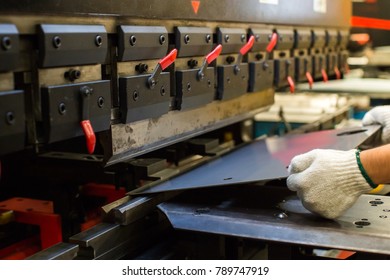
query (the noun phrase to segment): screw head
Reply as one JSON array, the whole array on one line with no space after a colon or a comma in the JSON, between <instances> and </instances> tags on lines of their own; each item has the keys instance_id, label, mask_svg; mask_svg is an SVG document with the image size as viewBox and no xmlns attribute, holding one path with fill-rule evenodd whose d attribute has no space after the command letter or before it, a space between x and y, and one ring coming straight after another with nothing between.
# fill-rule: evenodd
<instances>
[{"instance_id":1,"label":"screw head","mask_svg":"<svg viewBox=\"0 0 390 280\"><path fill-rule=\"evenodd\" d=\"M136 90L134 90L133 95L133 100L136 101L139 99L139 92Z\"/></svg>"},{"instance_id":2,"label":"screw head","mask_svg":"<svg viewBox=\"0 0 390 280\"><path fill-rule=\"evenodd\" d=\"M166 41L165 35L161 34L163 35L160 35L159 40L160 44L163 45Z\"/></svg>"},{"instance_id":3,"label":"screw head","mask_svg":"<svg viewBox=\"0 0 390 280\"><path fill-rule=\"evenodd\" d=\"M62 42L61 37L57 36L54 36L52 40L53 45L55 48L59 48L62 44Z\"/></svg>"},{"instance_id":4,"label":"screw head","mask_svg":"<svg viewBox=\"0 0 390 280\"><path fill-rule=\"evenodd\" d=\"M6 117L6 122L8 125L12 125L15 124L15 117L13 112L9 111L10 112L6 112L5 119Z\"/></svg>"},{"instance_id":5,"label":"screw head","mask_svg":"<svg viewBox=\"0 0 390 280\"><path fill-rule=\"evenodd\" d=\"M65 103L61 102L58 106L58 110L60 115L65 115L66 111L66 107Z\"/></svg>"},{"instance_id":6,"label":"screw head","mask_svg":"<svg viewBox=\"0 0 390 280\"><path fill-rule=\"evenodd\" d=\"M100 96L97 101L98 105L99 108L103 108L104 107L104 103L105 103L104 97Z\"/></svg>"},{"instance_id":7,"label":"screw head","mask_svg":"<svg viewBox=\"0 0 390 280\"><path fill-rule=\"evenodd\" d=\"M205 38L206 42L209 43L211 42L211 35L209 34L207 34Z\"/></svg>"},{"instance_id":8,"label":"screw head","mask_svg":"<svg viewBox=\"0 0 390 280\"><path fill-rule=\"evenodd\" d=\"M187 33L184 37L184 41L186 45L187 44L190 42L190 37Z\"/></svg>"},{"instance_id":9,"label":"screw head","mask_svg":"<svg viewBox=\"0 0 390 280\"><path fill-rule=\"evenodd\" d=\"M230 41L230 37L227 33L224 38L226 43L228 43Z\"/></svg>"},{"instance_id":10,"label":"screw head","mask_svg":"<svg viewBox=\"0 0 390 280\"><path fill-rule=\"evenodd\" d=\"M243 34L241 36L241 41L244 42L246 41L246 36L247 35Z\"/></svg>"},{"instance_id":11,"label":"screw head","mask_svg":"<svg viewBox=\"0 0 390 280\"><path fill-rule=\"evenodd\" d=\"M100 47L101 45L102 47L103 42L103 38L99 35L98 34L95 38L95 42L96 46Z\"/></svg>"},{"instance_id":12,"label":"screw head","mask_svg":"<svg viewBox=\"0 0 390 280\"><path fill-rule=\"evenodd\" d=\"M136 37L137 36L131 35L129 39L129 42L131 46L135 46L137 40Z\"/></svg>"},{"instance_id":13,"label":"screw head","mask_svg":"<svg viewBox=\"0 0 390 280\"><path fill-rule=\"evenodd\" d=\"M12 41L10 37L8 36L4 36L1 41L2 48L5 50L7 50L11 49L12 45Z\"/></svg>"},{"instance_id":14,"label":"screw head","mask_svg":"<svg viewBox=\"0 0 390 280\"><path fill-rule=\"evenodd\" d=\"M160 91L161 96L165 96L166 92L166 90L164 86L161 86Z\"/></svg>"}]
</instances>

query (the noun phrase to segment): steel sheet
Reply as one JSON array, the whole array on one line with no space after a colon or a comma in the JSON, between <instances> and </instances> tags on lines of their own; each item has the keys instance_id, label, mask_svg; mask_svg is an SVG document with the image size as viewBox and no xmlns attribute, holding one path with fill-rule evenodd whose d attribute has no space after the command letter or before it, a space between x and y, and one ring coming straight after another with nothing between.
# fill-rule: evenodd
<instances>
[{"instance_id":1,"label":"steel sheet","mask_svg":"<svg viewBox=\"0 0 390 280\"><path fill-rule=\"evenodd\" d=\"M292 158L296 155L318 148L328 149L347 150L357 147L367 139L372 136L379 130L380 126L371 126L363 128L351 128L340 130L330 130L315 132L299 135L289 135L285 137L273 138L269 138L255 141L226 155L216 159L188 172L152 187L146 188L140 188L130 193L133 194L141 194L162 192L200 188L215 186L225 186L235 184L251 183L256 182L283 178L288 177L287 168Z\"/></svg>"}]
</instances>

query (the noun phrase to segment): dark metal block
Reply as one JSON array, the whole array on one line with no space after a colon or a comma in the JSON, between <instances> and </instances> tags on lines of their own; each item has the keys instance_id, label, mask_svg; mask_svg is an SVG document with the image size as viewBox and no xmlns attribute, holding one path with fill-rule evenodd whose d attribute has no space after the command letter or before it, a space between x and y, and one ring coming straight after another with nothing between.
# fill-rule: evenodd
<instances>
[{"instance_id":1,"label":"dark metal block","mask_svg":"<svg viewBox=\"0 0 390 280\"><path fill-rule=\"evenodd\" d=\"M293 28L289 29L285 28L287 29L278 29L277 31L278 37L278 41L275 49L280 50L289 50L293 48L295 41L295 37Z\"/></svg>"},{"instance_id":2,"label":"dark metal block","mask_svg":"<svg viewBox=\"0 0 390 280\"><path fill-rule=\"evenodd\" d=\"M237 72L235 70L236 65L221 65L217 67L218 79L217 99L221 100L221 99L225 100L237 97L247 93L248 88L249 74L249 68L247 63L241 63L239 67L241 71Z\"/></svg>"},{"instance_id":3,"label":"dark metal block","mask_svg":"<svg viewBox=\"0 0 390 280\"><path fill-rule=\"evenodd\" d=\"M20 90L16 90L14 91L0 92L0 155L24 149L25 143L25 115L24 96L24 92Z\"/></svg>"},{"instance_id":4,"label":"dark metal block","mask_svg":"<svg viewBox=\"0 0 390 280\"><path fill-rule=\"evenodd\" d=\"M326 69L328 76L333 76L336 74L335 69L337 66L338 68L338 53L337 53L333 52L335 53L330 53L326 55Z\"/></svg>"},{"instance_id":5,"label":"dark metal block","mask_svg":"<svg viewBox=\"0 0 390 280\"><path fill-rule=\"evenodd\" d=\"M208 54L212 50L213 42L213 32L211 28L205 27L177 27L175 30L176 47L178 51L178 57L198 56L202 56Z\"/></svg>"},{"instance_id":6,"label":"dark metal block","mask_svg":"<svg viewBox=\"0 0 390 280\"><path fill-rule=\"evenodd\" d=\"M217 33L217 43L222 45L222 54L237 53L239 52L241 48L247 41L247 32L245 29L235 28L218 28Z\"/></svg>"},{"instance_id":7,"label":"dark metal block","mask_svg":"<svg viewBox=\"0 0 390 280\"><path fill-rule=\"evenodd\" d=\"M323 29L315 29L313 30L312 31L312 37L313 47L316 48L322 48L326 46L326 31Z\"/></svg>"},{"instance_id":8,"label":"dark metal block","mask_svg":"<svg viewBox=\"0 0 390 280\"><path fill-rule=\"evenodd\" d=\"M303 29L299 28L294 31L295 41L294 48L297 49L307 49L311 47L313 43L312 39L312 34L310 29Z\"/></svg>"},{"instance_id":9,"label":"dark metal block","mask_svg":"<svg viewBox=\"0 0 390 280\"><path fill-rule=\"evenodd\" d=\"M79 90L86 85L93 90L89 103L89 115L92 126L95 132L108 130L110 126L111 116L111 108L110 81L104 80L103 81L89 82L69 85L51 86L42 89L42 108L45 133L45 140L49 143L72 138L83 135L80 123L82 119L82 97Z\"/></svg>"},{"instance_id":10,"label":"dark metal block","mask_svg":"<svg viewBox=\"0 0 390 280\"><path fill-rule=\"evenodd\" d=\"M253 52L262 51L266 51L266 48L269 43L271 37L273 32L272 29L268 29L264 28L265 29L257 28L251 28L249 31L249 35L252 36L252 35L255 36L255 42L251 50Z\"/></svg>"},{"instance_id":11,"label":"dark metal block","mask_svg":"<svg viewBox=\"0 0 390 280\"><path fill-rule=\"evenodd\" d=\"M168 33L165 27L159 26L126 26L122 25L118 27L118 60L121 61L142 60L149 59L158 59L163 57L167 54L168 48Z\"/></svg>"},{"instance_id":12,"label":"dark metal block","mask_svg":"<svg viewBox=\"0 0 390 280\"><path fill-rule=\"evenodd\" d=\"M16 26L13 24L0 24L0 71L8 71L14 69L16 66L18 61L19 47L19 33Z\"/></svg>"},{"instance_id":13,"label":"dark metal block","mask_svg":"<svg viewBox=\"0 0 390 280\"><path fill-rule=\"evenodd\" d=\"M282 59L278 59L274 60L274 65L275 69L274 70L275 74L274 75L274 84L276 88L287 86L288 84L288 79L287 81L288 76L292 77L293 79L295 76L295 63L294 58L284 58Z\"/></svg>"},{"instance_id":14,"label":"dark metal block","mask_svg":"<svg viewBox=\"0 0 390 280\"><path fill-rule=\"evenodd\" d=\"M331 48L332 48L337 46L339 42L339 34L337 30L335 29L328 29L330 30L326 30L326 45Z\"/></svg>"},{"instance_id":15,"label":"dark metal block","mask_svg":"<svg viewBox=\"0 0 390 280\"><path fill-rule=\"evenodd\" d=\"M260 91L271 88L273 87L274 77L274 64L272 60L267 60L269 61L264 61L250 62L249 65L249 92L255 92Z\"/></svg>"},{"instance_id":16,"label":"dark metal block","mask_svg":"<svg viewBox=\"0 0 390 280\"><path fill-rule=\"evenodd\" d=\"M306 72L312 73L312 59L308 56L303 56L301 57L296 57L295 60L295 80L296 82L300 82L307 81Z\"/></svg>"},{"instance_id":17,"label":"dark metal block","mask_svg":"<svg viewBox=\"0 0 390 280\"><path fill-rule=\"evenodd\" d=\"M213 101L215 96L215 78L214 67L208 67L204 72L205 75L203 79L198 79L198 75L199 69L194 69L180 70L176 71L176 88L175 105L175 109L180 110L199 107L203 105L207 104Z\"/></svg>"},{"instance_id":18,"label":"dark metal block","mask_svg":"<svg viewBox=\"0 0 390 280\"><path fill-rule=\"evenodd\" d=\"M314 80L323 79L321 70L326 68L326 56L323 54L316 54L312 56L312 75Z\"/></svg>"},{"instance_id":19,"label":"dark metal block","mask_svg":"<svg viewBox=\"0 0 390 280\"><path fill-rule=\"evenodd\" d=\"M45 24L38 25L39 61L40 67L50 67L74 65L95 64L102 64L105 62L108 48L108 42L106 28L102 25L67 25Z\"/></svg>"},{"instance_id":20,"label":"dark metal block","mask_svg":"<svg viewBox=\"0 0 390 280\"><path fill-rule=\"evenodd\" d=\"M148 79L151 75L144 75L124 77L119 78L120 108L122 123L128 123L149 118L156 118L168 112L171 103L170 88L170 73L164 72L159 75L159 81L153 89L148 86Z\"/></svg>"}]
</instances>

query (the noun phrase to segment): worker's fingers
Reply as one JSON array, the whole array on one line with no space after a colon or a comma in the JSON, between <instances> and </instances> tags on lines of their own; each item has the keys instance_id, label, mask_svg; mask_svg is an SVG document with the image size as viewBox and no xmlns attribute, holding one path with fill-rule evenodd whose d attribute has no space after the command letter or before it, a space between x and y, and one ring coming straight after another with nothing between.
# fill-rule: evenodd
<instances>
[{"instance_id":1,"label":"worker's fingers","mask_svg":"<svg viewBox=\"0 0 390 280\"><path fill-rule=\"evenodd\" d=\"M298 173L288 176L287 181L287 186L289 190L293 191L297 191L305 184L306 180L307 180L305 172L301 173Z\"/></svg>"},{"instance_id":2,"label":"worker's fingers","mask_svg":"<svg viewBox=\"0 0 390 280\"><path fill-rule=\"evenodd\" d=\"M301 172L307 169L312 163L316 157L318 152L317 150L312 150L312 151L296 156L292 159L288 169L289 174L293 174Z\"/></svg>"},{"instance_id":3,"label":"worker's fingers","mask_svg":"<svg viewBox=\"0 0 390 280\"><path fill-rule=\"evenodd\" d=\"M379 123L371 112L367 112L364 116L362 120L362 124L365 126L374 124L378 124Z\"/></svg>"}]
</instances>

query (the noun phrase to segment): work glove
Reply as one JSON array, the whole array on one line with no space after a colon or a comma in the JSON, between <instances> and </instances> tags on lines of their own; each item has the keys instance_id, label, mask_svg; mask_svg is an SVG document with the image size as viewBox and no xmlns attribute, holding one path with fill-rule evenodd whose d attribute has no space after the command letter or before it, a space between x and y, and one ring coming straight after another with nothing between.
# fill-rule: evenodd
<instances>
[{"instance_id":1,"label":"work glove","mask_svg":"<svg viewBox=\"0 0 390 280\"><path fill-rule=\"evenodd\" d=\"M296 191L298 196L301 200L304 207L310 211L328 219L334 219L338 217L355 203L359 196L372 190L372 189L363 176L357 163L356 150L343 151L333 150L316 149L309 152L294 157L291 162L288 169L289 175L287 179L287 185L290 190Z\"/></svg>"},{"instance_id":2,"label":"work glove","mask_svg":"<svg viewBox=\"0 0 390 280\"><path fill-rule=\"evenodd\" d=\"M363 127L364 126L376 124L380 124L382 126L381 143L378 144L385 144L390 143L390 105L385 105L387 106L378 106L372 109L365 114L362 120Z\"/></svg>"}]
</instances>

